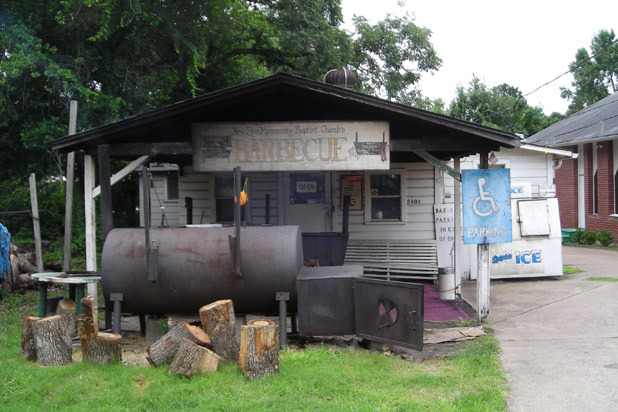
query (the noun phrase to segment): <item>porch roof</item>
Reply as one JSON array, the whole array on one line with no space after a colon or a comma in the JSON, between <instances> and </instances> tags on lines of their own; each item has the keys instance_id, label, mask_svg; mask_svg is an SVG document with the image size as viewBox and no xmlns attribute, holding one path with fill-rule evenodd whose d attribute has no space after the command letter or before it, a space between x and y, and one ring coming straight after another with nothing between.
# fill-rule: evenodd
<instances>
[{"instance_id":1,"label":"porch roof","mask_svg":"<svg viewBox=\"0 0 618 412\"><path fill-rule=\"evenodd\" d=\"M413 152L419 149L427 152L440 159L447 159L486 151L497 150L501 147L520 147L520 140L515 134L415 108L339 87L287 74L279 73L274 75L179 102L127 118L119 121L55 140L51 147L63 153L81 149L90 154L96 154L98 144L108 144L113 157L128 158L140 155L150 155L177 163L191 163L191 124L199 122L267 122L290 121L388 121L390 125L391 161L421 161Z\"/></svg>"}]
</instances>

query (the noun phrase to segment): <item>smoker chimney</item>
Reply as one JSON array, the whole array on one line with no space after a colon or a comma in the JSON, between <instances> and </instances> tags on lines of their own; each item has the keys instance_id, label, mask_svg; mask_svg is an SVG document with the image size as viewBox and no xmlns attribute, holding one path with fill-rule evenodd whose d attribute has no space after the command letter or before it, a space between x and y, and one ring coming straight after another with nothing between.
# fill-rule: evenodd
<instances>
[{"instance_id":1,"label":"smoker chimney","mask_svg":"<svg viewBox=\"0 0 618 412\"><path fill-rule=\"evenodd\" d=\"M353 71L342 69L330 69L324 77L324 82L328 84L348 89L353 90L357 81L357 76Z\"/></svg>"}]
</instances>

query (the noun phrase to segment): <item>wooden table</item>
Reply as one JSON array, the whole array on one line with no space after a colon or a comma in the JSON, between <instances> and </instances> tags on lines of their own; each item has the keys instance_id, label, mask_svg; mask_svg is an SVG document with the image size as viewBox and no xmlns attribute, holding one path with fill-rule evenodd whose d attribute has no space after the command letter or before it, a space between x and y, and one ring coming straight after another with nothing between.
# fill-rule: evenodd
<instances>
[{"instance_id":1,"label":"wooden table","mask_svg":"<svg viewBox=\"0 0 618 412\"><path fill-rule=\"evenodd\" d=\"M30 276L39 283L39 300L38 317L46 317L46 311L47 289L50 283L61 284L69 284L69 298L76 302L76 314L83 314L83 310L81 300L84 296L84 288L87 283L100 283L101 279L101 275L68 275L63 272L47 272L43 273L35 273Z\"/></svg>"}]
</instances>

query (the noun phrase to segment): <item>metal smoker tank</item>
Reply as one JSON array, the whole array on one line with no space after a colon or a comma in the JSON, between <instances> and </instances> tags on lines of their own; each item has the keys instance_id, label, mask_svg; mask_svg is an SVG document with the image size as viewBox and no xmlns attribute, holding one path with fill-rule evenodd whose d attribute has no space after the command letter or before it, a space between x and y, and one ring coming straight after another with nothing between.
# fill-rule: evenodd
<instances>
[{"instance_id":1,"label":"metal smoker tank","mask_svg":"<svg viewBox=\"0 0 618 412\"><path fill-rule=\"evenodd\" d=\"M298 226L279 226L259 227L241 227L240 236L241 277L234 275L234 244L230 237L235 234L235 227L199 228L166 228L150 230L150 238L158 247L157 281L148 281L144 229L115 229L109 232L103 248L101 264L102 286L105 300L109 301L110 293L123 293L123 313L194 313L202 306L220 299L233 299L235 311L242 313L277 313L279 304L275 299L276 292L289 292L291 308L296 306L296 278L303 264L301 233Z\"/></svg>"}]
</instances>

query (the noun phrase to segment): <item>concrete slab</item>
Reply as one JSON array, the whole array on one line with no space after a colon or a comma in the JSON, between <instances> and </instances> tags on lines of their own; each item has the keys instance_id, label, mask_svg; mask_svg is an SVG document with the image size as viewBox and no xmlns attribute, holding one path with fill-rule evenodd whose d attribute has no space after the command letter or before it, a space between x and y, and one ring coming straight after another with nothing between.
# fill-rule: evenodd
<instances>
[{"instance_id":1,"label":"concrete slab","mask_svg":"<svg viewBox=\"0 0 618 412\"><path fill-rule=\"evenodd\" d=\"M613 283L585 280L590 277L618 277L618 252L572 247L563 247L563 263L586 271L553 279L493 281L491 285L490 310L488 321L493 327L502 349L501 357L508 377L512 393L508 401L509 411L515 412L542 411L618 411L618 344L618 283ZM474 305L476 301L476 286L474 282L466 282L462 288L463 297Z\"/></svg>"}]
</instances>

